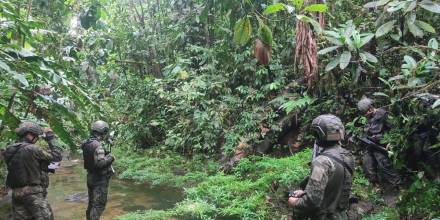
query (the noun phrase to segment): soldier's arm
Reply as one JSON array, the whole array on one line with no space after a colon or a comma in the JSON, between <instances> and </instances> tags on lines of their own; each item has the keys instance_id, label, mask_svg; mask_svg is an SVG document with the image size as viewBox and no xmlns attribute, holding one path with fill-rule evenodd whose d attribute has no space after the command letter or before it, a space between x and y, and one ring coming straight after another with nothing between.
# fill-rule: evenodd
<instances>
[{"instance_id":1,"label":"soldier's arm","mask_svg":"<svg viewBox=\"0 0 440 220\"><path fill-rule=\"evenodd\" d=\"M312 163L312 172L309 180L307 185L305 189L305 195L301 197L298 201L294 206L295 213L302 214L300 213L305 213L318 210L323 200L325 189L327 185L329 176L332 168L333 167L331 163L328 158L321 156L315 159Z\"/></svg>"},{"instance_id":2,"label":"soldier's arm","mask_svg":"<svg viewBox=\"0 0 440 220\"><path fill-rule=\"evenodd\" d=\"M35 146L31 149L33 149L35 159L36 158L40 161L49 163L52 162L60 162L62 159L62 155L60 150L55 148L47 150L44 150L38 147Z\"/></svg>"},{"instance_id":3,"label":"soldier's arm","mask_svg":"<svg viewBox=\"0 0 440 220\"><path fill-rule=\"evenodd\" d=\"M384 135L391 127L391 126L388 120L388 113L385 109L379 108L376 113L375 117L377 117L377 123L383 124L382 125L382 129L379 133L371 135L370 139L378 144L380 144L381 140L382 140Z\"/></svg>"},{"instance_id":4,"label":"soldier's arm","mask_svg":"<svg viewBox=\"0 0 440 220\"><path fill-rule=\"evenodd\" d=\"M110 166L113 162L114 161L114 157L109 154L107 155L106 156L105 151L102 146L98 146L100 147L97 147L94 156L95 164L98 169L101 169Z\"/></svg>"},{"instance_id":5,"label":"soldier's arm","mask_svg":"<svg viewBox=\"0 0 440 220\"><path fill-rule=\"evenodd\" d=\"M47 142L49 146L50 149L54 149L59 150L61 149L59 145L56 143L55 139L50 139L52 140L48 140Z\"/></svg>"}]
</instances>

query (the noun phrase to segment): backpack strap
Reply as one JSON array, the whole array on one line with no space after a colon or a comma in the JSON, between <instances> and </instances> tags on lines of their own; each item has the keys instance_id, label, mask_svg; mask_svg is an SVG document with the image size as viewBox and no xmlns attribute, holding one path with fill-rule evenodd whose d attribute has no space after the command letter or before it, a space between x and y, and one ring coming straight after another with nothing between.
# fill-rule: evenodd
<instances>
[{"instance_id":1,"label":"backpack strap","mask_svg":"<svg viewBox=\"0 0 440 220\"><path fill-rule=\"evenodd\" d=\"M352 176L353 176L354 171L353 170L347 163L340 159L332 155L324 153L319 154L327 157L340 164L346 169L347 169Z\"/></svg>"}]
</instances>

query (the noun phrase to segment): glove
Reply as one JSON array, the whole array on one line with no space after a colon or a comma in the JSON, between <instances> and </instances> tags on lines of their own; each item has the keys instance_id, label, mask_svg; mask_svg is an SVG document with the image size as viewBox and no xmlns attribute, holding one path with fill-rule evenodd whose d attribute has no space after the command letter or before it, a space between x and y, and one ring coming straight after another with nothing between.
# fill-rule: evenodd
<instances>
[{"instance_id":1,"label":"glove","mask_svg":"<svg viewBox=\"0 0 440 220\"><path fill-rule=\"evenodd\" d=\"M43 137L44 140L49 141L53 140L55 137L55 135L52 129L50 128L45 128L43 131L44 136Z\"/></svg>"}]
</instances>

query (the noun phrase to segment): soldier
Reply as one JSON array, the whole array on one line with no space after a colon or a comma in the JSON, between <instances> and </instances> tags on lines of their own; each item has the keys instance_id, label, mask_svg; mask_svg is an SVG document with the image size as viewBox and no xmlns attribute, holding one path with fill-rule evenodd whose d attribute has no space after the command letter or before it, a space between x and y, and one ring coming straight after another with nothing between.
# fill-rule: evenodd
<instances>
[{"instance_id":1,"label":"soldier","mask_svg":"<svg viewBox=\"0 0 440 220\"><path fill-rule=\"evenodd\" d=\"M415 131L410 134L409 138L410 146L405 153L406 155L406 161L408 164L409 168L419 170L424 170L428 177L435 179L440 177L440 148L433 147L438 142L440 137L439 134L440 121L435 117L436 113L432 106L437 100L440 100L440 96L428 93L416 94L416 98L419 108L420 114L427 115L418 120L418 124Z\"/></svg>"},{"instance_id":2,"label":"soldier","mask_svg":"<svg viewBox=\"0 0 440 220\"><path fill-rule=\"evenodd\" d=\"M20 138L19 142L7 146L4 156L6 161L8 172L6 185L12 189L12 202L13 210L12 219L17 220L26 219L53 220L53 214L50 206L44 195L46 184L42 182L44 173L42 167L52 162L58 162L62 160L62 154L53 145L49 144L49 150L45 151L35 144L43 132L42 128L36 123L27 121L22 123L16 130L16 132ZM44 139L50 143L54 136Z\"/></svg>"},{"instance_id":3,"label":"soldier","mask_svg":"<svg viewBox=\"0 0 440 220\"><path fill-rule=\"evenodd\" d=\"M354 160L350 152L341 147L340 141L344 139L345 131L344 127L340 119L333 115L328 114L319 116L313 120L311 127L313 134L316 138L315 145L315 150L311 166L311 174L304 190L298 190L289 196L288 205L293 207L295 219L312 219L317 220L332 219L348 219L347 212L353 176L354 164Z\"/></svg>"},{"instance_id":4,"label":"soldier","mask_svg":"<svg viewBox=\"0 0 440 220\"><path fill-rule=\"evenodd\" d=\"M87 183L89 199L88 206L86 214L87 220L99 220L106 206L109 182L110 178L113 174L113 168L111 166L115 159L110 152L105 151L105 150L101 144L101 141L108 140L109 134L109 125L103 121L95 121L91 127L91 136L82 146L84 162L84 167L87 171Z\"/></svg>"},{"instance_id":5,"label":"soldier","mask_svg":"<svg viewBox=\"0 0 440 220\"><path fill-rule=\"evenodd\" d=\"M399 174L394 170L390 159L387 154L386 149L380 142L385 134L389 129L389 125L387 123L388 112L382 108L375 108L373 105L373 100L363 97L358 103L358 108L360 111L365 113L368 120L364 128L364 132L371 143L369 144L366 152L364 154L362 160L362 165L364 172L371 183L382 183L386 181L396 187L401 181ZM369 145L374 145L379 147L373 147Z\"/></svg>"}]
</instances>

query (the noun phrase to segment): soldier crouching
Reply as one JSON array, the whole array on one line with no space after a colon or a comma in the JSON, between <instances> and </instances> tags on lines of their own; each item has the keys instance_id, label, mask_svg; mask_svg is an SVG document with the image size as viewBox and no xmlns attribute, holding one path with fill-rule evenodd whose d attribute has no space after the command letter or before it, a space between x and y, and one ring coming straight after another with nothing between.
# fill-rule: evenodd
<instances>
[{"instance_id":1,"label":"soldier crouching","mask_svg":"<svg viewBox=\"0 0 440 220\"><path fill-rule=\"evenodd\" d=\"M388 112L382 108L375 108L373 105L373 100L365 97L358 102L358 109L362 112L364 112L368 120L364 128L364 131L367 137L366 138L373 143L367 146L367 150L364 152L362 160L362 166L363 170L370 182L384 184L388 183L394 186L398 186L401 182L401 177L398 172L394 168L392 162L388 156L385 146L380 143L384 135L390 128L387 122ZM371 147L374 145L379 146L378 148ZM385 150L380 151L380 146Z\"/></svg>"}]
</instances>

